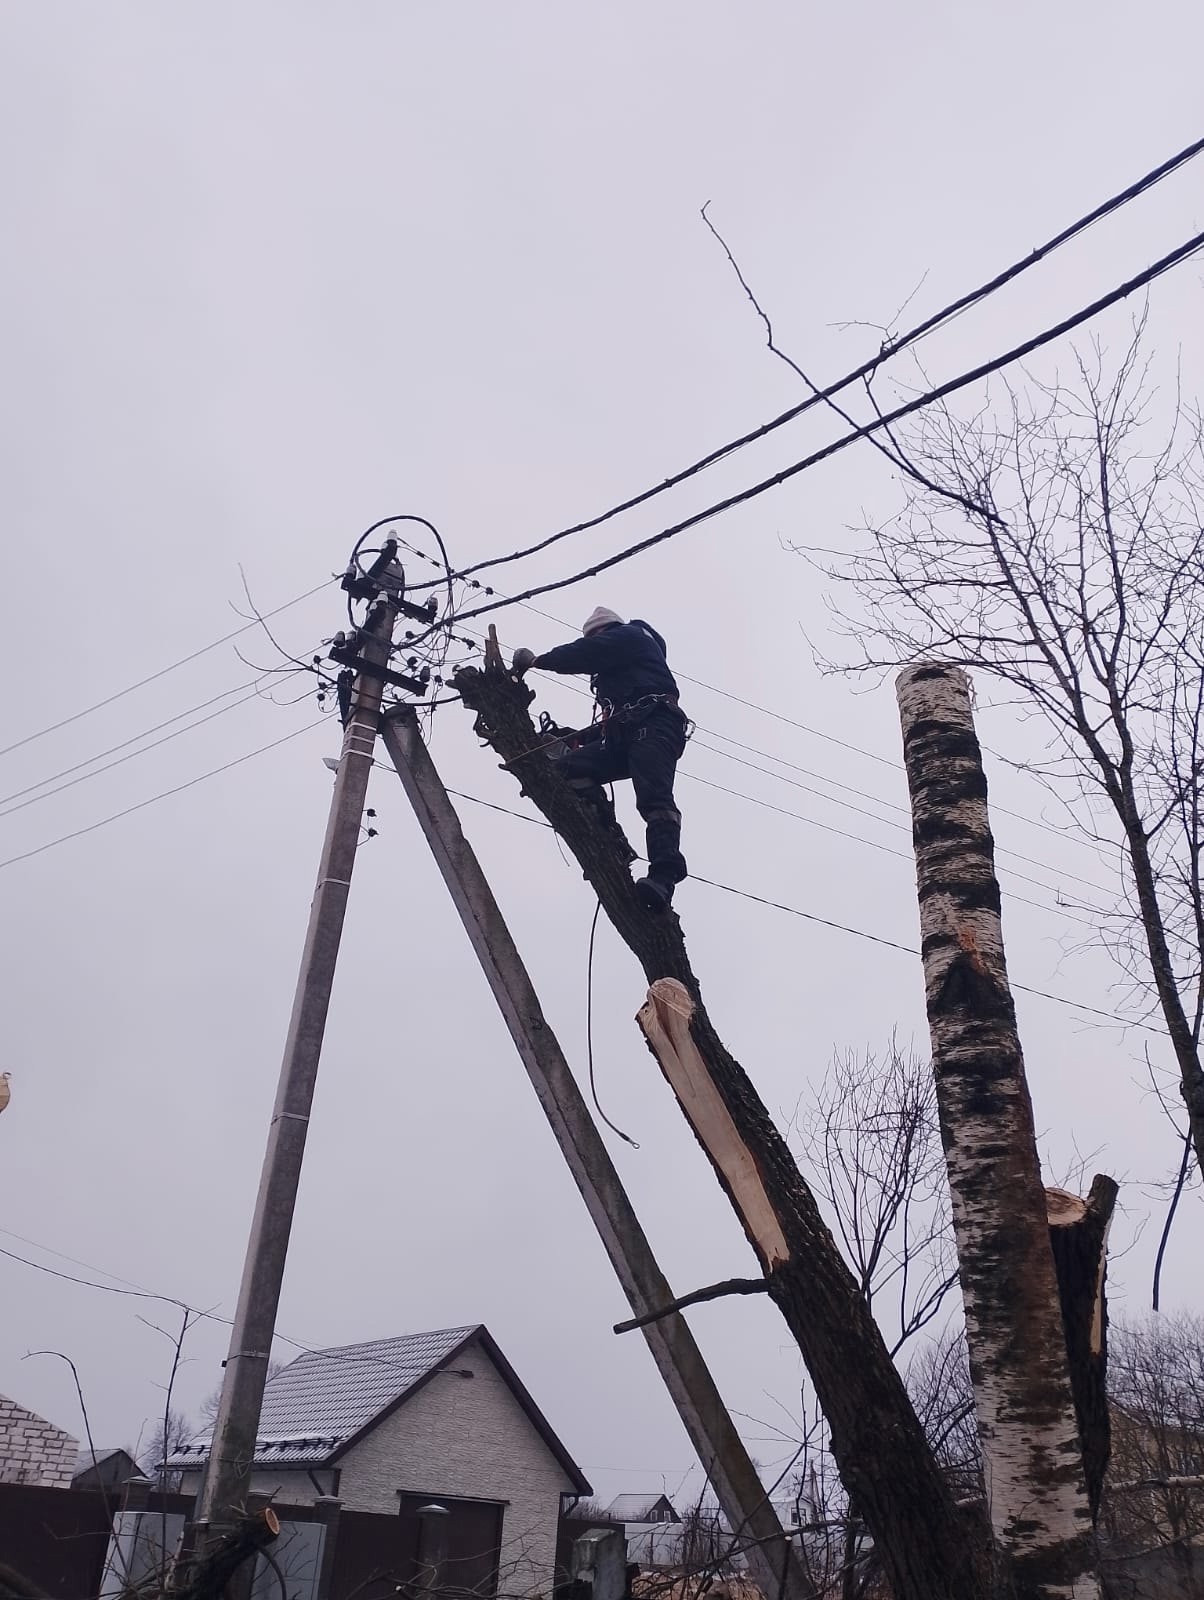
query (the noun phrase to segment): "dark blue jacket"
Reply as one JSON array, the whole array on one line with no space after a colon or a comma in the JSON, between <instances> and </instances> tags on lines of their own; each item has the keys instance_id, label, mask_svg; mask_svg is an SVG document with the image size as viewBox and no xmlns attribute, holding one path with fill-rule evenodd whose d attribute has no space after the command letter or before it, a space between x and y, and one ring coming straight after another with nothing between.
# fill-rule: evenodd
<instances>
[{"instance_id":1,"label":"dark blue jacket","mask_svg":"<svg viewBox=\"0 0 1204 1600\"><path fill-rule=\"evenodd\" d=\"M537 657L534 666L561 674L590 674L592 687L598 702L608 702L616 710L649 695L677 694L677 684L668 666L665 640L648 624L638 619L624 624L612 624L591 635L555 648Z\"/></svg>"}]
</instances>

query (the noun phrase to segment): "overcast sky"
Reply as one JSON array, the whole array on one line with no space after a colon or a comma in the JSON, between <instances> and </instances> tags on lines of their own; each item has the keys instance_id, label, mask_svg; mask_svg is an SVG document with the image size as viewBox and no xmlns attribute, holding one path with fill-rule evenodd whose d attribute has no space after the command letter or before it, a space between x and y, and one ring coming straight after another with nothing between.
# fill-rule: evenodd
<instances>
[{"instance_id":1,"label":"overcast sky","mask_svg":"<svg viewBox=\"0 0 1204 1600\"><path fill-rule=\"evenodd\" d=\"M939 307L1199 135L1200 11L1190 4L908 5L278 3L10 0L0 9L3 415L5 745L82 709L237 627L241 565L261 609L287 602L338 570L361 527L394 511L432 518L457 562L502 552L624 498L798 399L698 214L706 200L798 358L827 378L858 362L908 295L918 316ZM325 815L339 730L290 677L271 700L230 693L206 725L2 819L4 1044L14 1097L0 1124L0 1245L61 1272L116 1277L227 1316L234 1300ZM279 1320L283 1333L309 1346L485 1321L602 1495L680 1482L691 1452L639 1336L613 1337L623 1300L395 780L375 774L379 834L360 853ZM786 542L848 545L861 514L891 510L899 490L865 448L547 603L564 627L519 610L498 619L505 645L551 646L599 602L655 622L681 671L766 710L683 685L702 734L682 768L769 806L681 778L686 853L697 872L908 945L918 924L907 833L702 748L722 735L898 806L906 802L891 684L820 676L806 640L834 649L822 587ZM783 1121L811 1094L834 1050L926 1039L918 960L690 883L677 901L714 1020ZM1113 1270L1114 1309L1145 1304L1170 1136L1145 1082L1142 1034L1086 1024L1066 1006L1018 997L1043 1153L1057 1179L1082 1155L1125 1183ZM748 1246L631 1021L644 995L636 966L605 925L599 936L595 1004L598 1077L606 1108L640 1143L614 1156L679 1291L749 1270ZM26 1351L54 1347L77 1361L98 1443L131 1441L158 1409L170 1358L173 1309L75 1285L0 1256L0 1389L79 1433L70 1373ZM944 377L1021 339L1129 276L1202 226L1199 167L1189 169L925 346L928 370ZM590 893L547 834L467 804L463 816L571 1060L582 1065ZM998 842L1050 865L1004 898L1012 976L1105 1009L1124 1003L1109 962L1053 906L1061 869L1108 881L1107 859L997 814ZM759 1462L784 1465L803 1375L792 1340L769 1305L743 1299L700 1308L692 1323ZM251 679L229 644L0 759L0 790L11 796ZM652 506L498 576L514 586L558 577L803 454L833 431L815 415ZM1201 389L1201 267L1193 262L1153 288L1149 314L1166 406L1176 359L1190 396ZM525 805L455 706L439 711L433 748L449 785L508 806ZM306 657L343 617L333 584L274 623L285 648ZM217 1382L228 1330L210 1320L190 1334L178 1395L190 1408ZM1167 1301L1199 1305L1200 1200L1193 1196L1167 1261ZM280 747L108 825L9 865L9 860L299 731ZM1033 819L1050 813L1040 788L993 765L992 798ZM1028 756L1036 735L984 709L984 742ZM543 684L540 704L575 720L585 701ZM266 638L239 641L252 663L280 664ZM1125 338L1128 310L1102 320L1105 341Z\"/></svg>"}]
</instances>

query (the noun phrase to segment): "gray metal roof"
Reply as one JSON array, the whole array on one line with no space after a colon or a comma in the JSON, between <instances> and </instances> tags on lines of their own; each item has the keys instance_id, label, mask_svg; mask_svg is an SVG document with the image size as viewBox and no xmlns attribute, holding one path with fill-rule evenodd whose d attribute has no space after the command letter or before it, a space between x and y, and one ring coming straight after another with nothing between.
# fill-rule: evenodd
<instances>
[{"instance_id":1,"label":"gray metal roof","mask_svg":"<svg viewBox=\"0 0 1204 1600\"><path fill-rule=\"evenodd\" d=\"M649 1493L624 1493L617 1496L607 1508L607 1515L617 1521L636 1523L651 1522L653 1509L664 1504L676 1519L677 1513L667 1495L661 1491Z\"/></svg>"},{"instance_id":2,"label":"gray metal roof","mask_svg":"<svg viewBox=\"0 0 1204 1600\"><path fill-rule=\"evenodd\" d=\"M263 1467L304 1467L326 1463L337 1450L432 1373L472 1336L484 1332L480 1324L368 1342L303 1354L267 1382L254 1463ZM208 1455L211 1432L174 1452L166 1464L171 1469L197 1469Z\"/></svg>"},{"instance_id":3,"label":"gray metal roof","mask_svg":"<svg viewBox=\"0 0 1204 1600\"><path fill-rule=\"evenodd\" d=\"M94 1465L99 1466L110 1458L119 1454L128 1455L132 1461L132 1455L123 1447L108 1447L96 1446L94 1456L92 1448L85 1444L80 1447L75 1468L75 1476L92 1469Z\"/></svg>"}]
</instances>

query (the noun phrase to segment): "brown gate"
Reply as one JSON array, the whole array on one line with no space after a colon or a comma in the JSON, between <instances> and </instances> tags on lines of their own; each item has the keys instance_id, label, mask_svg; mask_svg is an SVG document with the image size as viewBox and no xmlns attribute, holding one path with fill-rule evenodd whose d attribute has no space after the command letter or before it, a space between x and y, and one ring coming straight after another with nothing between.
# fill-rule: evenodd
<instances>
[{"instance_id":1,"label":"brown gate","mask_svg":"<svg viewBox=\"0 0 1204 1600\"><path fill-rule=\"evenodd\" d=\"M439 1589L489 1600L496 1594L504 1505L490 1502L459 1500L442 1496L403 1495L398 1516L344 1510L340 1516L329 1600L395 1600L397 1588L410 1584L431 1561L429 1525L416 1512L433 1501L446 1509L447 1521L440 1534L446 1540Z\"/></svg>"}]
</instances>

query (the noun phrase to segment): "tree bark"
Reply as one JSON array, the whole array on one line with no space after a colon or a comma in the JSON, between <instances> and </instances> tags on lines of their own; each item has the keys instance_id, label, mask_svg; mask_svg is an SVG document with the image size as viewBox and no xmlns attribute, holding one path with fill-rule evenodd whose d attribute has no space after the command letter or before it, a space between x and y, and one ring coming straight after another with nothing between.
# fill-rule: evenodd
<instances>
[{"instance_id":1,"label":"tree bark","mask_svg":"<svg viewBox=\"0 0 1204 1600\"><path fill-rule=\"evenodd\" d=\"M1087 1492L1093 1523L1098 1520L1100 1499L1110 1454L1111 1433L1106 1384L1107 1362L1106 1242L1119 1188L1113 1179L1097 1174L1086 1201L1059 1189L1046 1189L1046 1206Z\"/></svg>"},{"instance_id":2,"label":"tree bark","mask_svg":"<svg viewBox=\"0 0 1204 1600\"><path fill-rule=\"evenodd\" d=\"M236 1516L230 1531L215 1541L206 1553L196 1555L183 1571L178 1573L172 1591L178 1600L228 1600L226 1591L242 1568L278 1537L281 1523L270 1505L259 1510Z\"/></svg>"},{"instance_id":3,"label":"tree bark","mask_svg":"<svg viewBox=\"0 0 1204 1600\"><path fill-rule=\"evenodd\" d=\"M1113 799L1125 833L1133 879L1155 987L1179 1070L1181 1093L1188 1115L1190 1133L1198 1167L1204 1175L1204 1068L1195 1031L1187 1016L1175 975L1158 895L1157 876L1150 854L1149 841L1133 791L1131 772L1124 771L1118 780L1118 795Z\"/></svg>"},{"instance_id":4,"label":"tree bark","mask_svg":"<svg viewBox=\"0 0 1204 1600\"><path fill-rule=\"evenodd\" d=\"M682 985L691 1006L685 1027L706 1081L698 1083L714 1115L722 1111L751 1162L752 1174L769 1210L751 1223L740 1202L748 1203L750 1171L742 1165L736 1188L730 1171L712 1157L717 1177L732 1201L769 1282L769 1292L799 1344L830 1428L834 1455L843 1480L869 1527L896 1600L968 1600L989 1594L980 1523L956 1507L877 1327L783 1139L745 1071L727 1051L708 1017L675 912L653 917L640 906L620 844L600 827L544 755L528 711L533 692L501 671L458 673L454 684L477 717L476 732L499 756L575 856L616 930L640 963L650 986L667 979Z\"/></svg>"},{"instance_id":5,"label":"tree bark","mask_svg":"<svg viewBox=\"0 0 1204 1600\"><path fill-rule=\"evenodd\" d=\"M997 1552L1010 1571L1016 1594L1033 1600L1098 1595L1092 1528L1029 1094L1007 975L981 753L973 727L968 678L959 668L924 664L904 670L896 682L912 806L926 996L942 1137L950 1185L977 1422Z\"/></svg>"},{"instance_id":6,"label":"tree bark","mask_svg":"<svg viewBox=\"0 0 1204 1600\"><path fill-rule=\"evenodd\" d=\"M674 1298L540 1002L479 863L460 826L449 795L426 748L414 709L405 706L385 717L383 741L435 859L550 1126L618 1278L687 1433L724 1510L734 1537L748 1543L749 1568L768 1600L800 1600L805 1577L685 1319L670 1309Z\"/></svg>"}]
</instances>

